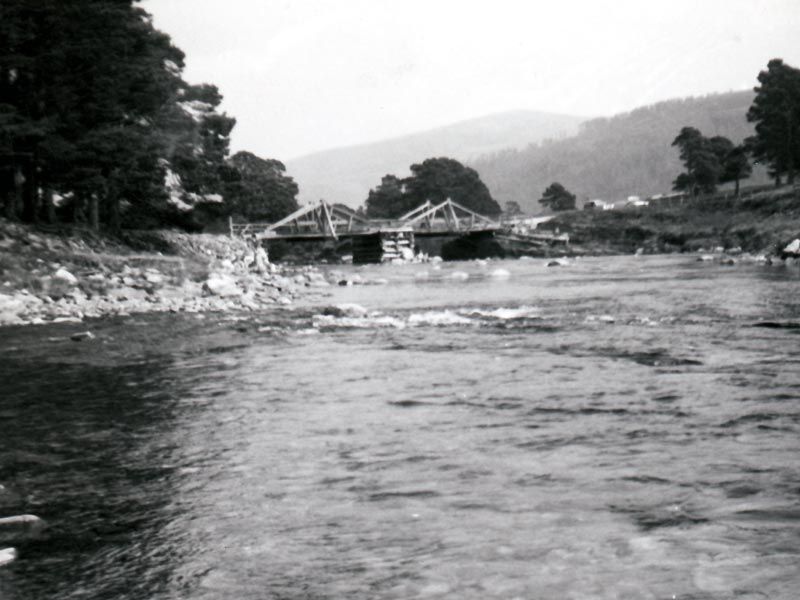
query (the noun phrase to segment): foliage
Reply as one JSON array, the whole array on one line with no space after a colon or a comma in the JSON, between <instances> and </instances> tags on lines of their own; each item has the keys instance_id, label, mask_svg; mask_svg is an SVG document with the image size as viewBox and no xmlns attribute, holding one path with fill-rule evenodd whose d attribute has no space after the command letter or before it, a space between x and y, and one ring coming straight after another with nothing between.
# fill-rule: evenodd
<instances>
[{"instance_id":1,"label":"foliage","mask_svg":"<svg viewBox=\"0 0 800 600\"><path fill-rule=\"evenodd\" d=\"M449 198L467 208L488 216L495 216L501 213L500 207L493 198L475 170L465 166L452 158L428 158L421 163L411 165L412 176L402 180L393 175L383 176L380 186L370 191L366 203L366 214L372 218L397 218L429 200L435 204L440 203Z\"/></svg>"},{"instance_id":2,"label":"foliage","mask_svg":"<svg viewBox=\"0 0 800 600\"><path fill-rule=\"evenodd\" d=\"M370 190L365 204L366 208L366 214L369 218L388 219L401 216L416 207L416 200L405 193L403 181L394 175L388 174L383 177L379 186Z\"/></svg>"},{"instance_id":3,"label":"foliage","mask_svg":"<svg viewBox=\"0 0 800 600\"><path fill-rule=\"evenodd\" d=\"M679 148L681 159L684 163L686 171L678 175L673 184L673 189L687 192L694 196L700 193L713 193L718 184L732 181L736 181L736 193L738 194L740 180L749 176L752 171L743 146L736 146L727 138L723 136L704 137L698 129L691 127L683 127L671 144Z\"/></svg>"},{"instance_id":4,"label":"foliage","mask_svg":"<svg viewBox=\"0 0 800 600\"><path fill-rule=\"evenodd\" d=\"M758 78L760 85L754 88L756 95L747 113L748 121L755 123L755 135L747 139L749 150L756 159L766 162L771 168L771 174L778 178L785 174L790 182L794 181L795 174L800 165L800 69L794 68L777 58L769 61L766 70L759 73Z\"/></svg>"},{"instance_id":5,"label":"foliage","mask_svg":"<svg viewBox=\"0 0 800 600\"><path fill-rule=\"evenodd\" d=\"M406 193L416 200L416 205L421 204L428 200L435 204L450 198L455 202L476 212L494 217L502 212L500 206L491 196L488 189L474 169L466 167L456 160L448 158L429 158L418 164L411 165L412 176L405 180Z\"/></svg>"},{"instance_id":6,"label":"foliage","mask_svg":"<svg viewBox=\"0 0 800 600\"><path fill-rule=\"evenodd\" d=\"M298 187L294 180L285 174L286 168L280 161L272 159L263 159L249 152L241 151L233 155L227 162L229 169L226 174L225 195L228 210L234 215L252 221L275 222L296 210L298 206L296 198Z\"/></svg>"},{"instance_id":7,"label":"foliage","mask_svg":"<svg viewBox=\"0 0 800 600\"><path fill-rule=\"evenodd\" d=\"M54 216L53 196L60 197L60 215L77 222L87 221L96 228L101 222L114 230L127 222L182 220L180 209L170 205L164 177L170 170L178 175L187 193L202 196L220 192L220 170L228 150L228 138L235 120L216 111L222 97L213 85L190 86L181 79L184 56L167 35L155 29L149 15L131 0L67 0L40 2L5 0L0 6L0 193L6 215L31 221Z\"/></svg>"},{"instance_id":8,"label":"foliage","mask_svg":"<svg viewBox=\"0 0 800 600\"><path fill-rule=\"evenodd\" d=\"M544 207L556 212L568 210L574 210L576 206L576 196L565 189L563 185L557 182L552 182L545 190L542 197L539 201Z\"/></svg>"}]
</instances>

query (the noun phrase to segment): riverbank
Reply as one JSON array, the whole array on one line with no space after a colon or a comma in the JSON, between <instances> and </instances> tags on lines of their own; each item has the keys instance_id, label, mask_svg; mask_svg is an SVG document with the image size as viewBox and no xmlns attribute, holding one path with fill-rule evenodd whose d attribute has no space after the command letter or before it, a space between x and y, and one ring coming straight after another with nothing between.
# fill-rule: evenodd
<instances>
[{"instance_id":1,"label":"riverbank","mask_svg":"<svg viewBox=\"0 0 800 600\"><path fill-rule=\"evenodd\" d=\"M321 273L311 267L290 268L271 264L256 264L253 248L241 240L219 235L158 231L124 232L115 237L69 228L37 228L0 219L0 325L38 324L51 322L78 321L90 318L152 312L254 311L279 305L289 305L301 295L329 285Z\"/></svg>"},{"instance_id":2,"label":"riverbank","mask_svg":"<svg viewBox=\"0 0 800 600\"><path fill-rule=\"evenodd\" d=\"M610 210L585 210L560 213L539 226L539 230L566 233L570 236L570 253L582 255L627 254L637 252L651 254L682 252L710 252L716 249L747 253L771 259L781 259L785 247L800 236L800 187L786 186L778 189L765 191L742 198L720 196L689 201L682 204L658 205Z\"/></svg>"}]
</instances>

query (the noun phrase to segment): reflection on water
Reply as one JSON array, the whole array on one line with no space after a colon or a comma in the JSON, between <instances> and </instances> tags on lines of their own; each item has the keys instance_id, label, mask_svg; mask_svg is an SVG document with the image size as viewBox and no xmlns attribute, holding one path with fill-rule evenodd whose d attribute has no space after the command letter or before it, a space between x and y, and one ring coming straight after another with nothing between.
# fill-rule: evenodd
<instances>
[{"instance_id":1,"label":"reflection on water","mask_svg":"<svg viewBox=\"0 0 800 600\"><path fill-rule=\"evenodd\" d=\"M360 268L362 277L388 279L385 285L333 289L329 309L311 306L244 319L159 316L93 324L97 339L77 344L67 339L75 325L6 330L0 348L0 514L37 513L50 526L34 539L3 540L21 550L19 560L0 570L0 597L5 598L571 598L793 599L800 584L800 437L800 311L797 272L695 264L684 257L579 261L570 267L548 270L541 261ZM492 276L501 267L511 276Z\"/></svg>"}]
</instances>

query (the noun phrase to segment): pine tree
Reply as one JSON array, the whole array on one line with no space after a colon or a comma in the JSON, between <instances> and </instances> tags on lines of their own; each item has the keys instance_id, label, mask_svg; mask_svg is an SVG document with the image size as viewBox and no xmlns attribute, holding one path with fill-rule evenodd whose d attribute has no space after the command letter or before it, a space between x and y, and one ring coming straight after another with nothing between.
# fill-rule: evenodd
<instances>
[{"instance_id":1,"label":"pine tree","mask_svg":"<svg viewBox=\"0 0 800 600\"><path fill-rule=\"evenodd\" d=\"M800 167L800 70L787 65L780 59L769 60L766 70L760 72L758 76L759 86L755 87L756 96L747 114L748 121L755 123L756 134L747 140L748 147L754 158L769 164L778 184L781 176L785 174L789 182L793 183L797 169Z\"/></svg>"}]
</instances>

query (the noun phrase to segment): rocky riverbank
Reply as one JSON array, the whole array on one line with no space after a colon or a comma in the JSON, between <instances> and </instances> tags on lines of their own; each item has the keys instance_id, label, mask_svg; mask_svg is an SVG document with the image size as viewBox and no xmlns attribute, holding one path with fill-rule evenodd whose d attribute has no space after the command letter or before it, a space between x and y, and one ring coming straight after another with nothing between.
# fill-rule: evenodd
<instances>
[{"instance_id":1,"label":"rocky riverbank","mask_svg":"<svg viewBox=\"0 0 800 600\"><path fill-rule=\"evenodd\" d=\"M300 295L329 285L322 274L312 267L287 268L257 261L253 248L241 240L219 235L167 232L128 232L113 238L73 229L45 230L0 219L0 325L36 324L148 312L250 311L291 304Z\"/></svg>"}]
</instances>

